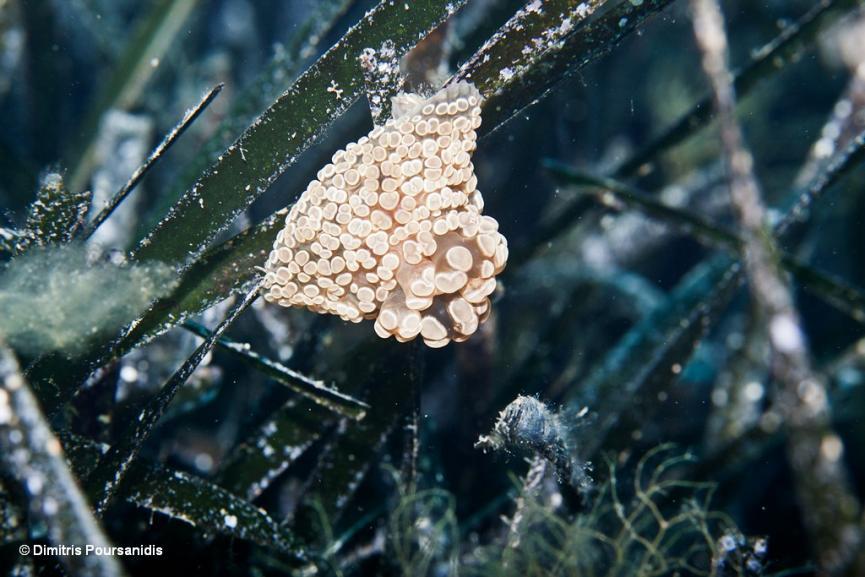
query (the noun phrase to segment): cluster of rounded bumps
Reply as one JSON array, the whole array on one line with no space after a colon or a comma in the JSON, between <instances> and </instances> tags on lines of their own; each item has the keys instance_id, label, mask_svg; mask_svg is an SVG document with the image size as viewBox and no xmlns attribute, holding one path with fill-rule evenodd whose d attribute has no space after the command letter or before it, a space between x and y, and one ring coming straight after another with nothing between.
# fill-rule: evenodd
<instances>
[{"instance_id":1,"label":"cluster of rounded bumps","mask_svg":"<svg viewBox=\"0 0 865 577\"><path fill-rule=\"evenodd\" d=\"M476 146L476 130L480 124L480 94L473 85L460 81L425 99L417 95L402 95L394 99L394 118L332 156L334 161L322 168L287 216L285 227L279 233L265 267L264 299L285 306L304 306L316 312L335 314L350 322L374 318L376 334L406 342L420 335L428 346L437 347L467 339L490 314L489 296L496 288L495 276L503 270L508 256L507 241L498 231L496 219L482 215L483 203L470 157Z\"/></svg>"}]
</instances>

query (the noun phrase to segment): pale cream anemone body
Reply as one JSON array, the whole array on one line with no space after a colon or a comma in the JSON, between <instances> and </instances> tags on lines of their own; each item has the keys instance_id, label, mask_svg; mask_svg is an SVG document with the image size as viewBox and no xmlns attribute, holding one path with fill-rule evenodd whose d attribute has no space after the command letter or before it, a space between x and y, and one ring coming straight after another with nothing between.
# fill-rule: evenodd
<instances>
[{"instance_id":1,"label":"pale cream anemone body","mask_svg":"<svg viewBox=\"0 0 865 577\"><path fill-rule=\"evenodd\" d=\"M322 168L290 211L265 265L264 299L285 306L302 306L320 313L335 314L347 321L375 320L375 332L384 339L393 336L404 343L420 335L429 347L442 347L452 340L459 342L473 334L490 313L490 296L496 288L496 276L504 269L508 255L507 242L493 217L483 215L483 201L471 161L481 120L481 96L473 85L462 82L450 85L427 99L411 93L394 98L393 118L334 155L331 163Z\"/></svg>"}]
</instances>

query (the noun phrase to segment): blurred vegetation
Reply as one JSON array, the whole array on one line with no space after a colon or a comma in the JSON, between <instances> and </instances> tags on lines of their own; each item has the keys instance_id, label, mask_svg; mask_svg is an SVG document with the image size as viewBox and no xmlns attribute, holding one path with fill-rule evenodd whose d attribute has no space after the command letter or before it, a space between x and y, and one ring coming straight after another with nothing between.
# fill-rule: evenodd
<instances>
[{"instance_id":1,"label":"blurred vegetation","mask_svg":"<svg viewBox=\"0 0 865 577\"><path fill-rule=\"evenodd\" d=\"M865 4L860 0L721 0L729 54L692 16L716 7L716 0L154 0L0 0L0 510L0 573L15 575L575 575L856 575L865 573L865 464L854 456L865 452L865 200ZM487 205L513 249L487 324L468 342L438 350L377 339L369 323L350 325L303 310L267 308L257 296L261 267L291 204L334 151L371 130L380 99L400 87L364 70L362 56L386 46L402 63L404 86L428 94L455 80L473 80L485 97L475 168ZM86 557L18 554L20 545L161 546L162 556ZM761 218L749 221L736 188L745 179Z\"/></svg>"}]
</instances>

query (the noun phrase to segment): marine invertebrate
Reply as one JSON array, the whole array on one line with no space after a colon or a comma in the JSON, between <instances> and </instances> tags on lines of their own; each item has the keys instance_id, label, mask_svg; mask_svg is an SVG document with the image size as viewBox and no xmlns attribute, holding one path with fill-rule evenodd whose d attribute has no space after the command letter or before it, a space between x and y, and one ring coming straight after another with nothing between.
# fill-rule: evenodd
<instances>
[{"instance_id":1,"label":"marine invertebrate","mask_svg":"<svg viewBox=\"0 0 865 577\"><path fill-rule=\"evenodd\" d=\"M285 306L303 306L320 313L334 314L351 323L373 318L378 336L406 342L420 335L428 346L437 347L467 339L490 314L489 296L496 287L495 276L503 270L508 256L507 242L493 217L482 215L483 200L471 162L479 127L481 95L473 85L460 81L427 98L407 93L393 99L394 117L358 141L335 153L331 163L322 168L287 216L285 227L279 232L265 267L264 299Z\"/></svg>"}]
</instances>

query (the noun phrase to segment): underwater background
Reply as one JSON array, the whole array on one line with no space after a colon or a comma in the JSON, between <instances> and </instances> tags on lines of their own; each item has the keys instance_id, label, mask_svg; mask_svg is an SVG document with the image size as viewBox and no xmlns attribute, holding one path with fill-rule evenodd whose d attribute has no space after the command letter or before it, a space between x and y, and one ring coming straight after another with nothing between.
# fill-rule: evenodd
<instances>
[{"instance_id":1,"label":"underwater background","mask_svg":"<svg viewBox=\"0 0 865 577\"><path fill-rule=\"evenodd\" d=\"M865 575L865 3L860 0L149 0L0 0L0 575L477 575L490 576L749 575ZM484 98L472 163L486 214L495 218L510 250L486 320L469 340L439 349L377 337L371 320L353 324L300 307L282 308L258 298L264 263L290 208L332 155L388 119L390 98L403 90L430 96L451 79L471 81ZM115 554L79 554L55 548L88 544Z\"/></svg>"}]
</instances>

